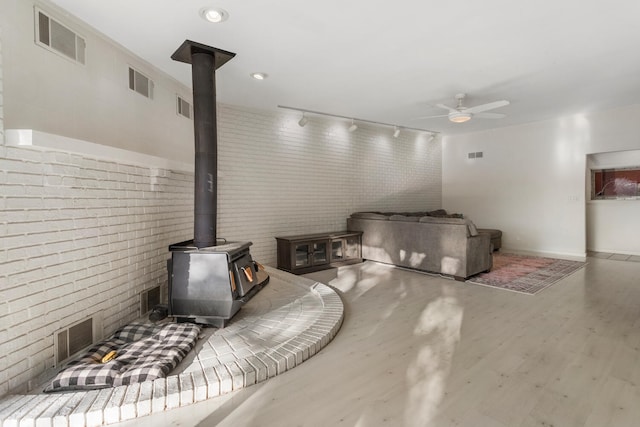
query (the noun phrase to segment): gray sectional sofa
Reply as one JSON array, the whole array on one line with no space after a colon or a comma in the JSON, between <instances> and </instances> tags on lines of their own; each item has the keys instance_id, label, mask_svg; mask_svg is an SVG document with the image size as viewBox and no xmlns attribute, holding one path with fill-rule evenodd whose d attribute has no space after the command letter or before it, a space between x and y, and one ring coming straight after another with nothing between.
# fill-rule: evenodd
<instances>
[{"instance_id":1,"label":"gray sectional sofa","mask_svg":"<svg viewBox=\"0 0 640 427\"><path fill-rule=\"evenodd\" d=\"M408 213L402 214L371 212L356 212L347 219L347 230L352 231L362 231L362 255L364 259L420 270L452 276L457 280L462 280L479 273L492 269L492 248L490 233L479 233L473 223L460 215L439 216L427 213Z\"/></svg>"}]
</instances>

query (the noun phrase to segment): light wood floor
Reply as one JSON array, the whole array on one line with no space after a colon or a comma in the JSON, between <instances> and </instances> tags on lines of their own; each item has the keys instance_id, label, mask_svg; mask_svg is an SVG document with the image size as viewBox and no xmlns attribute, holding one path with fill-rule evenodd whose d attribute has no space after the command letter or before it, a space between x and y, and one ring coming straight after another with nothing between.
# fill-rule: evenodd
<instances>
[{"instance_id":1,"label":"light wood floor","mask_svg":"<svg viewBox=\"0 0 640 427\"><path fill-rule=\"evenodd\" d=\"M333 342L315 356L289 372L239 392L157 416L138 419L130 425L229 426L443 426L503 427L524 426L565 427L640 426L640 263L588 257L588 266L533 297L434 277L372 263L368 263L307 275L340 289L346 308L344 325Z\"/></svg>"}]
</instances>

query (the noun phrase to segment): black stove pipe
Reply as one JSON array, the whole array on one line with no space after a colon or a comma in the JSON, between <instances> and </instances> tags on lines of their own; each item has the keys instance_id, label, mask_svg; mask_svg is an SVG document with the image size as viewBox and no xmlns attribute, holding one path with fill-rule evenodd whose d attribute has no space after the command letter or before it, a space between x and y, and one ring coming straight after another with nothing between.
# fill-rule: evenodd
<instances>
[{"instance_id":1,"label":"black stove pipe","mask_svg":"<svg viewBox=\"0 0 640 427\"><path fill-rule=\"evenodd\" d=\"M195 149L194 232L194 245L198 248L216 246L217 194L217 135L215 70L235 56L236 54L186 40L171 57L175 60L192 64L192 75L193 97Z\"/></svg>"},{"instance_id":2,"label":"black stove pipe","mask_svg":"<svg viewBox=\"0 0 640 427\"><path fill-rule=\"evenodd\" d=\"M194 118L195 152L195 168L194 245L199 248L212 246L216 246L217 192L217 135L216 112L215 71L215 60L214 55L206 53L193 53L192 58L192 75Z\"/></svg>"}]
</instances>

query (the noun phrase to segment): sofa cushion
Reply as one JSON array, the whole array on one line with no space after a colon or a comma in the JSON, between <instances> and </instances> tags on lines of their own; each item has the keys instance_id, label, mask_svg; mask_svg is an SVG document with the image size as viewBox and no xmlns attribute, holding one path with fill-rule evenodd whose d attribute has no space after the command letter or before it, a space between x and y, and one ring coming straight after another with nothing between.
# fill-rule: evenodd
<instances>
[{"instance_id":1,"label":"sofa cushion","mask_svg":"<svg viewBox=\"0 0 640 427\"><path fill-rule=\"evenodd\" d=\"M106 340L94 345L79 358L69 362L63 370L57 374L44 390L46 392L80 390L90 390L131 384L166 377L188 353L194 345L200 333L200 327L189 323L152 325L141 323L134 323L119 330ZM111 351L116 353L112 359L105 358Z\"/></svg>"},{"instance_id":2,"label":"sofa cushion","mask_svg":"<svg viewBox=\"0 0 640 427\"><path fill-rule=\"evenodd\" d=\"M429 216L443 218L464 218L463 214L457 213L453 213L451 214L447 213L447 211L443 209L439 209L432 211L426 212L426 215Z\"/></svg>"},{"instance_id":3,"label":"sofa cushion","mask_svg":"<svg viewBox=\"0 0 640 427\"><path fill-rule=\"evenodd\" d=\"M419 219L419 222L427 223L444 224L466 224L466 220L462 218L437 217L429 216L424 216Z\"/></svg>"},{"instance_id":4,"label":"sofa cushion","mask_svg":"<svg viewBox=\"0 0 640 427\"><path fill-rule=\"evenodd\" d=\"M476 236L479 234L478 230L475 225L471 220L467 220L467 224L468 230L470 236Z\"/></svg>"},{"instance_id":5,"label":"sofa cushion","mask_svg":"<svg viewBox=\"0 0 640 427\"><path fill-rule=\"evenodd\" d=\"M351 214L351 218L369 219L388 220L389 218L387 215L374 212L357 212Z\"/></svg>"},{"instance_id":6,"label":"sofa cushion","mask_svg":"<svg viewBox=\"0 0 640 427\"><path fill-rule=\"evenodd\" d=\"M409 216L397 214L395 215L391 215L389 218L390 221L397 221L414 222L418 222L420 218L421 217L415 216Z\"/></svg>"},{"instance_id":7,"label":"sofa cushion","mask_svg":"<svg viewBox=\"0 0 640 427\"><path fill-rule=\"evenodd\" d=\"M479 234L477 229L475 225L471 220L457 217L440 217L427 216L419 218L419 222L423 223L444 224L466 225L467 229L467 236L476 236Z\"/></svg>"},{"instance_id":8,"label":"sofa cushion","mask_svg":"<svg viewBox=\"0 0 640 427\"><path fill-rule=\"evenodd\" d=\"M427 216L438 217L442 217L447 215L447 214L446 210L442 209L438 209L436 210L427 212Z\"/></svg>"},{"instance_id":9,"label":"sofa cushion","mask_svg":"<svg viewBox=\"0 0 640 427\"><path fill-rule=\"evenodd\" d=\"M420 217L428 215L428 213L423 211L418 211L416 212L410 212L402 213L402 215L413 217Z\"/></svg>"}]
</instances>

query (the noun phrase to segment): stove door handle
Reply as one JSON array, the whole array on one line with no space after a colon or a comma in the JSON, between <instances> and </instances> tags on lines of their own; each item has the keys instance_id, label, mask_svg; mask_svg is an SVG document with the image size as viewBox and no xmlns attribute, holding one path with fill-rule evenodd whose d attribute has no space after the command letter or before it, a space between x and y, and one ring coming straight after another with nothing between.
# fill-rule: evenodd
<instances>
[{"instance_id":1,"label":"stove door handle","mask_svg":"<svg viewBox=\"0 0 640 427\"><path fill-rule=\"evenodd\" d=\"M253 282L253 274L250 268L244 267L240 270L242 270L246 277L249 282Z\"/></svg>"}]
</instances>

